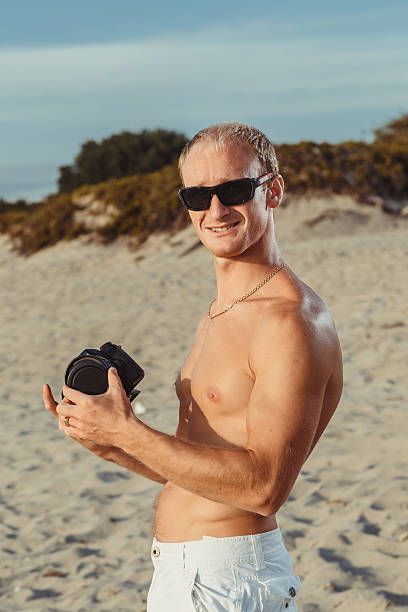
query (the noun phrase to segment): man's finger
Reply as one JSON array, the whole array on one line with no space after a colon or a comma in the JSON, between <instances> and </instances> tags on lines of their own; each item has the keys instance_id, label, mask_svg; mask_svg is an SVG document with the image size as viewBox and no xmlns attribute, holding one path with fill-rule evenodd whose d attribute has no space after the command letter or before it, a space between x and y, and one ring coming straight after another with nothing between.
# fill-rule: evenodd
<instances>
[{"instance_id":1,"label":"man's finger","mask_svg":"<svg viewBox=\"0 0 408 612\"><path fill-rule=\"evenodd\" d=\"M58 415L56 411L57 403L54 399L50 388L48 384L44 384L43 387L43 399L45 407L55 416L58 417Z\"/></svg>"},{"instance_id":2,"label":"man's finger","mask_svg":"<svg viewBox=\"0 0 408 612\"><path fill-rule=\"evenodd\" d=\"M78 430L76 428L76 424L78 421L72 415L64 416L61 413L59 416L59 429L65 434L69 437L73 438L77 438L79 434Z\"/></svg>"},{"instance_id":3,"label":"man's finger","mask_svg":"<svg viewBox=\"0 0 408 612\"><path fill-rule=\"evenodd\" d=\"M58 416L62 418L66 417L67 416L71 417L78 416L79 411L78 406L75 405L64 400L56 406L56 411Z\"/></svg>"},{"instance_id":4,"label":"man's finger","mask_svg":"<svg viewBox=\"0 0 408 612\"><path fill-rule=\"evenodd\" d=\"M116 368L112 367L110 367L108 371L108 386L109 390L119 389L123 392L123 387L122 382L117 372Z\"/></svg>"},{"instance_id":5,"label":"man's finger","mask_svg":"<svg viewBox=\"0 0 408 612\"><path fill-rule=\"evenodd\" d=\"M77 390L67 386L68 385L64 385L63 388L63 393L64 397L69 399L75 404L79 404L83 402L88 396L85 394Z\"/></svg>"}]
</instances>

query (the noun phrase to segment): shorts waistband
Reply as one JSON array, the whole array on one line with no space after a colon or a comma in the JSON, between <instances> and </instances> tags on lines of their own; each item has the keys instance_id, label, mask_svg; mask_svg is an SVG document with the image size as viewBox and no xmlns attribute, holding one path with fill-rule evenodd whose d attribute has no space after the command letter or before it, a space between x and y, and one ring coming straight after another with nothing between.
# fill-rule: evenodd
<instances>
[{"instance_id":1,"label":"shorts waistband","mask_svg":"<svg viewBox=\"0 0 408 612\"><path fill-rule=\"evenodd\" d=\"M258 569L265 567L265 560L275 557L285 546L279 527L271 531L261 533L230 537L221 538L209 536L203 536L202 540L179 542L162 542L153 537L152 552L152 558L161 562L180 563L186 566L191 564L207 562L223 562L243 560L250 562Z\"/></svg>"}]
</instances>

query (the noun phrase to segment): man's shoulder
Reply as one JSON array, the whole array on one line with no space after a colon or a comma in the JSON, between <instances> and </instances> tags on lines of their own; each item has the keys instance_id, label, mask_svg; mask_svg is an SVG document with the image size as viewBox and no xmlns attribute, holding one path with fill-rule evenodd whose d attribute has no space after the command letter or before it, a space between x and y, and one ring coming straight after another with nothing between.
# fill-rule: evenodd
<instances>
[{"instance_id":1,"label":"man's shoulder","mask_svg":"<svg viewBox=\"0 0 408 612\"><path fill-rule=\"evenodd\" d=\"M339 345L335 325L328 306L321 297L310 289L297 295L285 296L272 301L263 308L254 327L251 344L251 356L254 363L259 362L260 358L273 351L277 356L285 354L299 357L316 359L318 355L336 353Z\"/></svg>"},{"instance_id":2,"label":"man's shoulder","mask_svg":"<svg viewBox=\"0 0 408 612\"><path fill-rule=\"evenodd\" d=\"M307 287L307 291L295 292L290 295L283 295L266 302L257 321L257 327L259 332L267 330L285 333L312 331L323 328L321 326L333 326L333 319L331 314L327 305L321 297L311 289Z\"/></svg>"}]
</instances>

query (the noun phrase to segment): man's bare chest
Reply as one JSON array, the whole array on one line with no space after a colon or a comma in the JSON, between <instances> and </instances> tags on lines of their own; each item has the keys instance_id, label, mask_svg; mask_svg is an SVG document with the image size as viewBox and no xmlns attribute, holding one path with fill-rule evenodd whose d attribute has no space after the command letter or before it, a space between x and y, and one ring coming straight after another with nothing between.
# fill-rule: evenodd
<instances>
[{"instance_id":1,"label":"man's bare chest","mask_svg":"<svg viewBox=\"0 0 408 612\"><path fill-rule=\"evenodd\" d=\"M229 325L214 324L213 320L198 333L195 343L181 371L176 388L180 403L180 415L186 426L186 439L205 442L213 444L219 442L221 446L230 445L244 446L246 441L246 412L254 381L249 365L249 340L246 330Z\"/></svg>"}]
</instances>

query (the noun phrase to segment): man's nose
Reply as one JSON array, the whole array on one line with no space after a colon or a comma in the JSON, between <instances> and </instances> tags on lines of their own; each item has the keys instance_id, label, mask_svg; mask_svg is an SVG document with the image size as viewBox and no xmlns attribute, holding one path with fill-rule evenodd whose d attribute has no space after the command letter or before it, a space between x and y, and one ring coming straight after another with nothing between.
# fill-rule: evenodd
<instances>
[{"instance_id":1,"label":"man's nose","mask_svg":"<svg viewBox=\"0 0 408 612\"><path fill-rule=\"evenodd\" d=\"M213 194L211 200L209 209L208 214L215 219L220 219L224 217L229 214L229 207L224 205L218 198L217 194Z\"/></svg>"}]
</instances>

